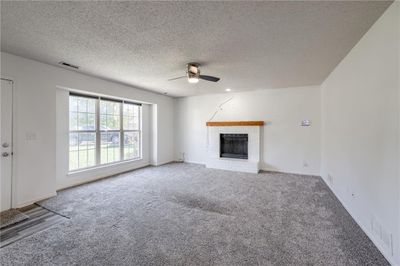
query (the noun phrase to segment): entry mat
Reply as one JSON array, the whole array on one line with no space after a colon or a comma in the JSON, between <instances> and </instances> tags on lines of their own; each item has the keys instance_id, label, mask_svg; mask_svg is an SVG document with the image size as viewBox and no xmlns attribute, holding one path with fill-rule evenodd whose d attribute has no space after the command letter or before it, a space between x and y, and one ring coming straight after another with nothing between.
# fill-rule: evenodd
<instances>
[{"instance_id":1,"label":"entry mat","mask_svg":"<svg viewBox=\"0 0 400 266\"><path fill-rule=\"evenodd\" d=\"M17 223L27 219L30 217L16 209L11 209L0 213L0 229Z\"/></svg>"},{"instance_id":2,"label":"entry mat","mask_svg":"<svg viewBox=\"0 0 400 266\"><path fill-rule=\"evenodd\" d=\"M8 210L14 212L12 213L6 214L8 211L1 213L0 245L1 248L11 244L19 240L41 231L45 230L55 224L70 218L60 215L52 211L37 204L33 204L18 210L14 209ZM11 218L8 217L12 216Z\"/></svg>"}]
</instances>

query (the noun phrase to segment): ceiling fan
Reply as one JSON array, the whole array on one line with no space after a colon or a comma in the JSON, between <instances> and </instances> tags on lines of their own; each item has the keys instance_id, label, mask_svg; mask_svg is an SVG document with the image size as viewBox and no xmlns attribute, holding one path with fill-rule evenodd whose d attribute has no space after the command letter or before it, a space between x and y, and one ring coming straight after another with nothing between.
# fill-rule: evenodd
<instances>
[{"instance_id":1,"label":"ceiling fan","mask_svg":"<svg viewBox=\"0 0 400 266\"><path fill-rule=\"evenodd\" d=\"M176 80L179 79L183 78L187 78L189 83L196 83L201 79L213 82L217 82L221 79L220 78L212 76L204 75L200 75L200 68L199 70L200 64L196 63L188 63L187 65L187 69L186 76L183 76L175 78L168 79L168 81Z\"/></svg>"}]
</instances>

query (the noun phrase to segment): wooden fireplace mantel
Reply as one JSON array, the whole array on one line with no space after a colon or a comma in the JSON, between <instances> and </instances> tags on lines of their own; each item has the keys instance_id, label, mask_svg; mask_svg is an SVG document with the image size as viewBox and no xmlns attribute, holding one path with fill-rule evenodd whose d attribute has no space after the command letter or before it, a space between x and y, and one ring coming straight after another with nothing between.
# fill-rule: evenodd
<instances>
[{"instance_id":1,"label":"wooden fireplace mantel","mask_svg":"<svg viewBox=\"0 0 400 266\"><path fill-rule=\"evenodd\" d=\"M264 125L264 121L216 121L214 122L206 122L206 126L244 126L262 126Z\"/></svg>"}]
</instances>

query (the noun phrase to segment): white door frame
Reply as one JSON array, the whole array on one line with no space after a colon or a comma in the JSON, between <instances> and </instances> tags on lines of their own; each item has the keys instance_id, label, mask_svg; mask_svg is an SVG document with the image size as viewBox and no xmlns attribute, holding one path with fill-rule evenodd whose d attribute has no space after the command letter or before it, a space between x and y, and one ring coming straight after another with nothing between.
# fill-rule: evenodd
<instances>
[{"instance_id":1,"label":"white door frame","mask_svg":"<svg viewBox=\"0 0 400 266\"><path fill-rule=\"evenodd\" d=\"M5 80L11 82L12 90L12 105L11 126L12 134L11 132L12 138L12 150L11 161L12 159L11 166L11 208L15 208L17 207L16 194L16 183L15 174L16 166L15 153L16 141L15 118L15 106L16 108L15 101L15 79L10 77L5 76L1 75L1 80Z\"/></svg>"}]
</instances>

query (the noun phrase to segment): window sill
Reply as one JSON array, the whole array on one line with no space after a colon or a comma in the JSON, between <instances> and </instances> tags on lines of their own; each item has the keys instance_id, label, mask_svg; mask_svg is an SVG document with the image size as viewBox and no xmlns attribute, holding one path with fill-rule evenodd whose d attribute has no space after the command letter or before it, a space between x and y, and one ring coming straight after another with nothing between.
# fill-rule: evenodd
<instances>
[{"instance_id":1,"label":"window sill","mask_svg":"<svg viewBox=\"0 0 400 266\"><path fill-rule=\"evenodd\" d=\"M130 163L140 161L144 159L141 157L139 158L138 158L122 161L117 162L113 163L105 164L87 168L70 171L67 174L67 176L72 176L97 170L101 169L114 167L116 166L125 165Z\"/></svg>"}]
</instances>

